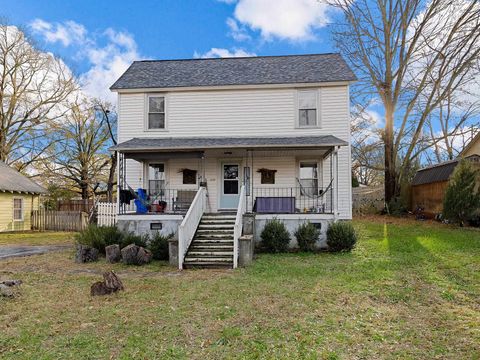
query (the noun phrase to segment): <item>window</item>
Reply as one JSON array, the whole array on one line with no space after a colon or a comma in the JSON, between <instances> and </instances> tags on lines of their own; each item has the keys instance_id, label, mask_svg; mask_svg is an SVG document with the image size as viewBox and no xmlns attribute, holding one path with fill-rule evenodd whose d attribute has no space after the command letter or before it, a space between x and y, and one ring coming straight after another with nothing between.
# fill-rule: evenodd
<instances>
[{"instance_id":1,"label":"window","mask_svg":"<svg viewBox=\"0 0 480 360\"><path fill-rule=\"evenodd\" d=\"M299 127L317 126L317 90L311 90L307 91L298 91L298 98L299 118L298 123Z\"/></svg>"},{"instance_id":2,"label":"window","mask_svg":"<svg viewBox=\"0 0 480 360\"><path fill-rule=\"evenodd\" d=\"M163 163L151 163L148 170L149 188L150 195L163 195L163 191L165 188L165 171Z\"/></svg>"},{"instance_id":3,"label":"window","mask_svg":"<svg viewBox=\"0 0 480 360\"><path fill-rule=\"evenodd\" d=\"M183 184L196 184L197 182L197 171L195 170L188 169L184 169L182 170L183 174Z\"/></svg>"},{"instance_id":4,"label":"window","mask_svg":"<svg viewBox=\"0 0 480 360\"><path fill-rule=\"evenodd\" d=\"M148 129L165 129L165 96L148 96Z\"/></svg>"},{"instance_id":5,"label":"window","mask_svg":"<svg viewBox=\"0 0 480 360\"><path fill-rule=\"evenodd\" d=\"M258 170L261 174L261 184L275 184L275 176L276 170L265 169L263 168Z\"/></svg>"},{"instance_id":6,"label":"window","mask_svg":"<svg viewBox=\"0 0 480 360\"><path fill-rule=\"evenodd\" d=\"M299 176L299 180L301 188L301 195L311 196L318 195L318 166L316 162L300 162Z\"/></svg>"},{"instance_id":7,"label":"window","mask_svg":"<svg viewBox=\"0 0 480 360\"><path fill-rule=\"evenodd\" d=\"M14 204L13 213L13 220L16 221L23 221L23 199L21 198L14 198L13 200Z\"/></svg>"}]
</instances>

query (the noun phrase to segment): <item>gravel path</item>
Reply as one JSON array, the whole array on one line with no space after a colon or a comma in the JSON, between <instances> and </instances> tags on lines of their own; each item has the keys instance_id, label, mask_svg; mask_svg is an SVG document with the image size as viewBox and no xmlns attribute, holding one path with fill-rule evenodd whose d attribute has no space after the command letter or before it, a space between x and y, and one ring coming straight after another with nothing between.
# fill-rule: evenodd
<instances>
[{"instance_id":1,"label":"gravel path","mask_svg":"<svg viewBox=\"0 0 480 360\"><path fill-rule=\"evenodd\" d=\"M34 246L20 246L4 245L0 245L0 260L16 257L28 256L42 254L49 252L58 251L64 250L72 247L72 245L56 245Z\"/></svg>"}]
</instances>

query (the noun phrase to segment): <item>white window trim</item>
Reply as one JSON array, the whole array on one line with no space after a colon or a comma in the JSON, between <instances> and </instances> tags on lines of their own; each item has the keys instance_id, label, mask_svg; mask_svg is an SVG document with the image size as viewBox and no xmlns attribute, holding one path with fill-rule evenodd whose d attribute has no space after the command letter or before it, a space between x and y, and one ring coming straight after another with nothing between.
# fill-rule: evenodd
<instances>
[{"instance_id":1,"label":"white window trim","mask_svg":"<svg viewBox=\"0 0 480 360\"><path fill-rule=\"evenodd\" d=\"M167 132L168 130L168 94L164 93L147 93L149 94L145 94L145 99L144 104L145 102L144 111L144 131L149 132ZM148 125L149 125L148 121L149 109L149 98L151 97L164 97L164 103L165 121L165 125L163 129L150 129Z\"/></svg>"},{"instance_id":2,"label":"white window trim","mask_svg":"<svg viewBox=\"0 0 480 360\"><path fill-rule=\"evenodd\" d=\"M22 197L13 197L13 211L12 218L13 216L13 221L17 221L19 222L24 221L24 198ZM15 200L21 200L21 218L19 219L15 219Z\"/></svg>"},{"instance_id":3,"label":"white window trim","mask_svg":"<svg viewBox=\"0 0 480 360\"><path fill-rule=\"evenodd\" d=\"M153 160L149 160L149 161L144 162L144 187L142 187L148 191L149 189L149 183L150 179L149 168L151 164L162 164L164 165L165 187L166 189L169 181L168 174L170 173L167 171L168 161L166 160L161 160L157 161Z\"/></svg>"},{"instance_id":4,"label":"white window trim","mask_svg":"<svg viewBox=\"0 0 480 360\"><path fill-rule=\"evenodd\" d=\"M323 168L323 161L319 160L320 159L304 158L298 158L297 161L296 171L297 175L297 179L300 180L300 167L301 163L316 163L317 165L317 184L319 189L324 190L323 185L324 187Z\"/></svg>"},{"instance_id":5,"label":"white window trim","mask_svg":"<svg viewBox=\"0 0 480 360\"><path fill-rule=\"evenodd\" d=\"M296 91L295 96L295 127L298 129L310 129L321 128L321 118L320 114L321 110L321 89L315 89L309 88L311 89L300 89ZM299 94L303 92L316 92L316 125L300 125L299 120L299 113L300 109L299 104Z\"/></svg>"}]
</instances>

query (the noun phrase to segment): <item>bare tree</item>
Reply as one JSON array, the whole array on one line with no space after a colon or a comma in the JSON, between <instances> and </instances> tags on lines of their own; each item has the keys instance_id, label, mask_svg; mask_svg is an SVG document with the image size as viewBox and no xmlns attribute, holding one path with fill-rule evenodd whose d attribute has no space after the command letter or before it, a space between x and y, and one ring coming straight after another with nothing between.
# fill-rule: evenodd
<instances>
[{"instance_id":1,"label":"bare tree","mask_svg":"<svg viewBox=\"0 0 480 360\"><path fill-rule=\"evenodd\" d=\"M52 123L56 120L61 119L68 109L63 105L66 100L77 88L74 78L62 61L49 54L39 51L18 27L0 23L0 160L13 165L22 170L45 155L45 151L52 143L50 137L53 128Z\"/></svg>"},{"instance_id":2,"label":"bare tree","mask_svg":"<svg viewBox=\"0 0 480 360\"><path fill-rule=\"evenodd\" d=\"M384 147L385 198L387 202L399 195L401 182L411 173L412 166L421 152L418 145L424 135L431 114L449 96L465 89L478 73L478 65L480 54L480 6L478 1L462 0L376 0L326 0L332 5L341 10L345 21L334 30L334 36L338 47L351 63L360 79L356 91L367 93L381 101L386 124L382 130L382 140Z\"/></svg>"},{"instance_id":3,"label":"bare tree","mask_svg":"<svg viewBox=\"0 0 480 360\"><path fill-rule=\"evenodd\" d=\"M107 145L117 145L117 138L116 134L117 122L117 114L113 110L112 104L107 103L103 103L99 100L95 100L95 107L101 114L105 122L105 125L108 131L109 141L107 141ZM117 152L110 152L110 167L108 176L106 193L107 195L107 199L109 202L113 202L113 197L114 187L116 183L116 178L117 156Z\"/></svg>"},{"instance_id":4,"label":"bare tree","mask_svg":"<svg viewBox=\"0 0 480 360\"><path fill-rule=\"evenodd\" d=\"M96 106L90 101L85 99L80 99L71 104L69 112L65 115L63 123L58 125L56 129L57 141L54 146L47 149L55 155L43 162L48 175L60 177L68 188L73 190L81 195L82 199L87 199L100 192L104 193L106 189L101 189L101 184L107 182L110 162L110 157L106 148L111 136L104 116L97 116Z\"/></svg>"}]
</instances>

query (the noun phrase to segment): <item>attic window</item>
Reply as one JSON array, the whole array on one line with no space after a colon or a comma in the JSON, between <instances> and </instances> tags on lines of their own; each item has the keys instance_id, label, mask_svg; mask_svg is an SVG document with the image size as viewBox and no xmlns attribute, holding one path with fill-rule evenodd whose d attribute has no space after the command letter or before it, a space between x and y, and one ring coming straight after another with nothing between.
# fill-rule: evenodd
<instances>
[{"instance_id":1,"label":"attic window","mask_svg":"<svg viewBox=\"0 0 480 360\"><path fill-rule=\"evenodd\" d=\"M197 171L195 170L187 169L183 169L179 171L183 173L183 184L190 184L195 185L197 181Z\"/></svg>"},{"instance_id":2,"label":"attic window","mask_svg":"<svg viewBox=\"0 0 480 360\"><path fill-rule=\"evenodd\" d=\"M257 171L258 172L261 174L261 184L275 184L275 174L277 170L273 170L262 168Z\"/></svg>"}]
</instances>

